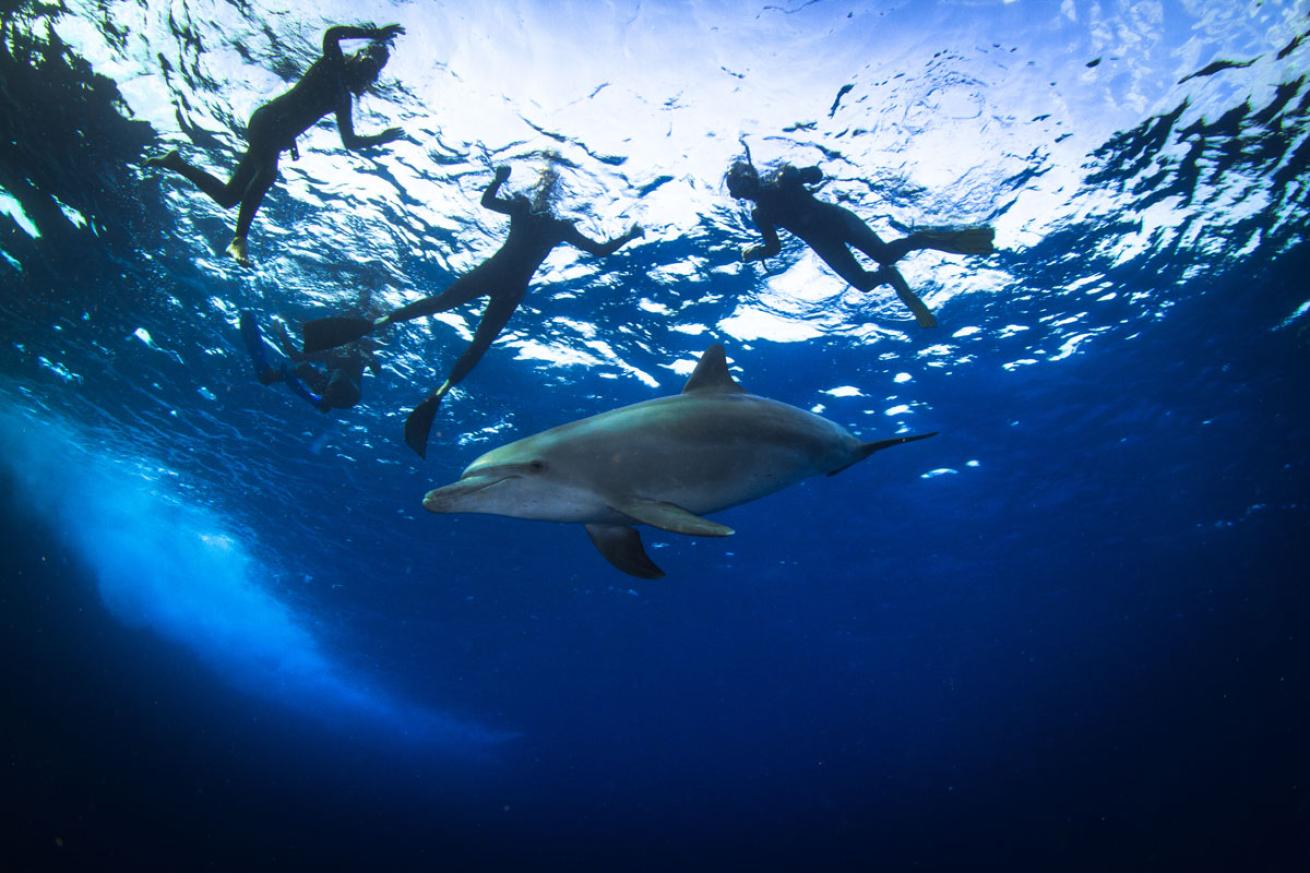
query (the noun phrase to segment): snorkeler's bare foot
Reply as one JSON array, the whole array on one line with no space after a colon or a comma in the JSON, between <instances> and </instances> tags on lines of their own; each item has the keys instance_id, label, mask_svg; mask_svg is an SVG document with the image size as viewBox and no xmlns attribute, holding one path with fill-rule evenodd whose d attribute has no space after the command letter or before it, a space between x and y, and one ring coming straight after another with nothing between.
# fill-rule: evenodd
<instances>
[{"instance_id":1,"label":"snorkeler's bare foot","mask_svg":"<svg viewBox=\"0 0 1310 873\"><path fill-rule=\"evenodd\" d=\"M226 249L226 253L234 259L240 265L246 267L250 266L248 254L247 240L243 237L234 237L230 244Z\"/></svg>"},{"instance_id":2,"label":"snorkeler's bare foot","mask_svg":"<svg viewBox=\"0 0 1310 873\"><path fill-rule=\"evenodd\" d=\"M164 154L148 158L143 161L142 165L148 167L156 167L175 170L183 163L179 152L175 148Z\"/></svg>"}]
</instances>

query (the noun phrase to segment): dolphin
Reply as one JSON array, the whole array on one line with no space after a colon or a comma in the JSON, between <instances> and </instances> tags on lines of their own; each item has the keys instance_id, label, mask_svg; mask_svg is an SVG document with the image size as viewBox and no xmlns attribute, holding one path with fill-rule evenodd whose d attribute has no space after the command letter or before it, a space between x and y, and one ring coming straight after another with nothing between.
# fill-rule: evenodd
<instances>
[{"instance_id":1,"label":"dolphin","mask_svg":"<svg viewBox=\"0 0 1310 873\"><path fill-rule=\"evenodd\" d=\"M634 525L641 524L691 536L728 536L734 530L703 515L763 497L816 474L834 475L882 449L934 436L933 432L865 443L834 422L793 406L747 393L730 375L723 346L715 344L704 353L680 394L641 402L562 425L497 448L476 459L454 483L427 492L422 505L433 513L483 513L528 519L583 524L596 548L617 569L640 578L659 578L665 574L647 555Z\"/></svg>"}]
</instances>

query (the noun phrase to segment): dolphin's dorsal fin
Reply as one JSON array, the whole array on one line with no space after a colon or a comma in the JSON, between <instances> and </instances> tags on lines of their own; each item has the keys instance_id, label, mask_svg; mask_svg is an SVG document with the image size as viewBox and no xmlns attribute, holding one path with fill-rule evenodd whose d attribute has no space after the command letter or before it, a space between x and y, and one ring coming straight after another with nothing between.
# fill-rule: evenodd
<instances>
[{"instance_id":1,"label":"dolphin's dorsal fin","mask_svg":"<svg viewBox=\"0 0 1310 873\"><path fill-rule=\"evenodd\" d=\"M724 347L720 344L714 344L705 351L683 389L683 393L700 392L718 392L745 393L744 389L734 380L728 369Z\"/></svg>"}]
</instances>

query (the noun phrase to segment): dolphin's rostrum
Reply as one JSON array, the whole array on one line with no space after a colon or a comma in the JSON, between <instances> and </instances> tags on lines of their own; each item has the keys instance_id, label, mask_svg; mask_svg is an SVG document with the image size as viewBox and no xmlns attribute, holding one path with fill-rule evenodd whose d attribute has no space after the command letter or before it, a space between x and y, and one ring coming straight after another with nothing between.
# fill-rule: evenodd
<instances>
[{"instance_id":1,"label":"dolphin's rostrum","mask_svg":"<svg viewBox=\"0 0 1310 873\"><path fill-rule=\"evenodd\" d=\"M618 569L641 578L656 578L664 575L646 553L634 525L639 523L686 535L725 536L734 532L703 515L757 499L819 473L834 475L879 450L936 435L929 433L865 443L837 424L799 408L746 393L729 373L723 346L715 344L706 351L680 394L646 401L555 427L490 451L473 462L457 482L428 492L422 504L433 513L485 513L520 518L584 524L598 551Z\"/></svg>"}]
</instances>

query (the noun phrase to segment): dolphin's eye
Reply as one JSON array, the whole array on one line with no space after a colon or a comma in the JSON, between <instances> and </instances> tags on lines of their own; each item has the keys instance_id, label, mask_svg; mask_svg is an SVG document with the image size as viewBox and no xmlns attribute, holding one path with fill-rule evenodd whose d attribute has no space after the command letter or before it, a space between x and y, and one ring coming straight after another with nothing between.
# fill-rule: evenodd
<instances>
[{"instance_id":1,"label":"dolphin's eye","mask_svg":"<svg viewBox=\"0 0 1310 873\"><path fill-rule=\"evenodd\" d=\"M546 468L546 464L540 460L532 460L528 466L534 472L543 472Z\"/></svg>"}]
</instances>

